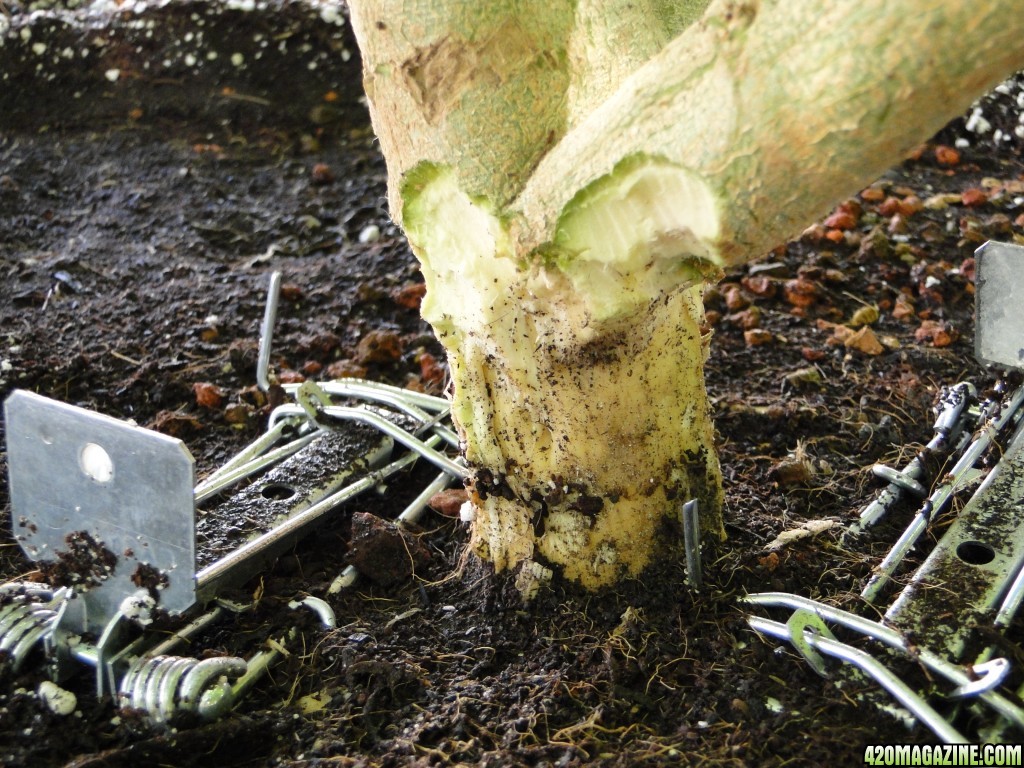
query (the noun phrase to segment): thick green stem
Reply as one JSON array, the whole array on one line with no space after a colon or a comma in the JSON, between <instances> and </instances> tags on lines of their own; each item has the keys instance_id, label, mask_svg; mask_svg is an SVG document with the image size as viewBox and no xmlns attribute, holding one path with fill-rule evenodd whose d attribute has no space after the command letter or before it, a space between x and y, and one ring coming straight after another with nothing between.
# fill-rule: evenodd
<instances>
[{"instance_id":1,"label":"thick green stem","mask_svg":"<svg viewBox=\"0 0 1024 768\"><path fill-rule=\"evenodd\" d=\"M572 287L573 277L556 269L520 270L502 221L458 189L452 173L425 167L417 176L417 189L407 189L406 228L422 261L429 288L422 310L448 351L454 390L453 415L465 441L467 458L476 470L474 545L498 570L532 562L526 573L543 572L535 566L556 567L563 575L590 588L612 583L624 574L638 574L657 557L678 555L681 506L692 497L702 502L705 532L721 537L721 485L703 376L708 339L702 331L704 275L692 268L684 281L674 261L668 283L658 260L644 257L614 273L618 279L645 287L657 281L674 286L651 301L644 290L615 294L618 300L593 306L593 274L580 275L581 291ZM635 240L629 207L618 206L602 218L602 226L584 226L579 238L607 231L614 250L620 247L611 232L624 232L626 243ZM668 171L629 173L631 188L671 190L672 184L656 184ZM566 242L579 244L570 225Z\"/></svg>"},{"instance_id":2,"label":"thick green stem","mask_svg":"<svg viewBox=\"0 0 1024 768\"><path fill-rule=\"evenodd\" d=\"M423 309L448 351L454 386L453 413L475 473L476 547L499 568L521 567L524 590L554 567L590 588L609 583L678 548L679 507L692 496L704 502L706 530L721 533L721 487L702 373L708 343L701 328L700 286L723 264L753 259L871 180L1009 72L1024 66L1024 18L1013 0L978 3L911 0L694 0L679 5L663 0L525 0L518 2L350 0L373 120L388 163L392 215L405 227L428 284Z\"/></svg>"}]
</instances>

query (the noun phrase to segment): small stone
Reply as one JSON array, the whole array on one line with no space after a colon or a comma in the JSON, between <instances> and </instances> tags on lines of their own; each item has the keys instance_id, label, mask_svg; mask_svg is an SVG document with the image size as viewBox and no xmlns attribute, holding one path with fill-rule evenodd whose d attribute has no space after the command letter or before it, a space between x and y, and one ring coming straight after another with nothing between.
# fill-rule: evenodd
<instances>
[{"instance_id":1,"label":"small stone","mask_svg":"<svg viewBox=\"0 0 1024 768\"><path fill-rule=\"evenodd\" d=\"M426 287L424 283L410 283L403 286L392 293L392 297L397 304L405 308L418 311L426 292Z\"/></svg>"},{"instance_id":2,"label":"small stone","mask_svg":"<svg viewBox=\"0 0 1024 768\"><path fill-rule=\"evenodd\" d=\"M892 316L896 319L901 321L910 319L916 317L916 311L912 299L905 294L901 293L897 295L892 311Z\"/></svg>"},{"instance_id":3,"label":"small stone","mask_svg":"<svg viewBox=\"0 0 1024 768\"><path fill-rule=\"evenodd\" d=\"M834 229L843 230L853 229L857 224L857 218L851 212L843 210L838 210L825 219L823 223L826 227Z\"/></svg>"},{"instance_id":4,"label":"small stone","mask_svg":"<svg viewBox=\"0 0 1024 768\"><path fill-rule=\"evenodd\" d=\"M934 320L924 320L921 325L915 332L915 340L919 343L930 343L933 347L940 348L949 346L958 338L958 334L953 327Z\"/></svg>"},{"instance_id":5,"label":"small stone","mask_svg":"<svg viewBox=\"0 0 1024 768\"><path fill-rule=\"evenodd\" d=\"M434 386L439 390L443 386L447 373L447 368L438 361L431 353L424 351L417 357L417 361L420 365L421 371L421 377L423 381Z\"/></svg>"},{"instance_id":6,"label":"small stone","mask_svg":"<svg viewBox=\"0 0 1024 768\"><path fill-rule=\"evenodd\" d=\"M336 334L329 331L320 331L303 337L296 348L300 350L304 353L310 353L319 358L323 358L331 356L341 345L341 338Z\"/></svg>"},{"instance_id":7,"label":"small stone","mask_svg":"<svg viewBox=\"0 0 1024 768\"><path fill-rule=\"evenodd\" d=\"M899 212L905 216L909 217L923 210L924 206L920 198L915 195L908 195L901 200L899 204Z\"/></svg>"},{"instance_id":8,"label":"small stone","mask_svg":"<svg viewBox=\"0 0 1024 768\"><path fill-rule=\"evenodd\" d=\"M817 301L819 290L817 284L810 280L798 278L786 282L783 287L785 297L788 303L796 307L806 308L811 306Z\"/></svg>"},{"instance_id":9,"label":"small stone","mask_svg":"<svg viewBox=\"0 0 1024 768\"><path fill-rule=\"evenodd\" d=\"M224 410L224 417L226 422L230 424L247 424L253 415L253 410L250 405L243 403L235 403L227 406Z\"/></svg>"},{"instance_id":10,"label":"small stone","mask_svg":"<svg viewBox=\"0 0 1024 768\"><path fill-rule=\"evenodd\" d=\"M793 456L785 458L771 468L770 475L779 486L784 487L808 486L814 476L814 467L804 454L802 450L798 449Z\"/></svg>"},{"instance_id":11,"label":"small stone","mask_svg":"<svg viewBox=\"0 0 1024 768\"><path fill-rule=\"evenodd\" d=\"M397 361L401 357L403 346L399 335L392 331L378 329L368 332L358 343L356 359L360 364L381 363L389 363Z\"/></svg>"},{"instance_id":12,"label":"small stone","mask_svg":"<svg viewBox=\"0 0 1024 768\"><path fill-rule=\"evenodd\" d=\"M800 239L810 242L815 243L819 242L826 237L827 230L821 223L814 223L806 228L801 234Z\"/></svg>"},{"instance_id":13,"label":"small stone","mask_svg":"<svg viewBox=\"0 0 1024 768\"><path fill-rule=\"evenodd\" d=\"M988 196L983 190L976 188L971 188L964 191L961 195L961 200L964 206L971 207L978 207L986 204L989 200Z\"/></svg>"},{"instance_id":14,"label":"small stone","mask_svg":"<svg viewBox=\"0 0 1024 768\"><path fill-rule=\"evenodd\" d=\"M194 392L197 404L201 407L211 409L216 409L220 407L223 399L223 393L220 388L213 384L205 382L195 382L192 387Z\"/></svg>"},{"instance_id":15,"label":"small stone","mask_svg":"<svg viewBox=\"0 0 1024 768\"><path fill-rule=\"evenodd\" d=\"M757 329L761 323L761 311L757 306L752 306L745 310L729 316L729 320L745 330Z\"/></svg>"},{"instance_id":16,"label":"small stone","mask_svg":"<svg viewBox=\"0 0 1024 768\"><path fill-rule=\"evenodd\" d=\"M468 501L468 492L464 489L460 488L456 489L453 488L442 491L432 496L428 503L429 507L443 516L455 518L459 517L461 506Z\"/></svg>"},{"instance_id":17,"label":"small stone","mask_svg":"<svg viewBox=\"0 0 1024 768\"><path fill-rule=\"evenodd\" d=\"M167 410L162 410L156 414L153 420L146 427L174 437L181 437L195 431L203 430L203 425L200 420L188 414Z\"/></svg>"},{"instance_id":18,"label":"small stone","mask_svg":"<svg viewBox=\"0 0 1024 768\"><path fill-rule=\"evenodd\" d=\"M831 325L831 334L826 343L830 346L845 346L847 340L853 336L856 331L848 326L840 324Z\"/></svg>"},{"instance_id":19,"label":"small stone","mask_svg":"<svg viewBox=\"0 0 1024 768\"><path fill-rule=\"evenodd\" d=\"M733 285L726 290L724 295L726 306L731 312L736 312L746 308L750 303L749 299L738 286Z\"/></svg>"},{"instance_id":20,"label":"small stone","mask_svg":"<svg viewBox=\"0 0 1024 768\"><path fill-rule=\"evenodd\" d=\"M900 211L900 200L893 196L888 196L878 207L878 213L888 219Z\"/></svg>"},{"instance_id":21,"label":"small stone","mask_svg":"<svg viewBox=\"0 0 1024 768\"><path fill-rule=\"evenodd\" d=\"M991 236L1011 236L1014 234L1012 220L1005 214L1001 213L997 213L990 216L984 223L985 229Z\"/></svg>"},{"instance_id":22,"label":"small stone","mask_svg":"<svg viewBox=\"0 0 1024 768\"><path fill-rule=\"evenodd\" d=\"M364 378L368 375L368 371L366 367L352 360L346 359L333 362L329 364L326 370L327 376L331 379L358 378Z\"/></svg>"},{"instance_id":23,"label":"small stone","mask_svg":"<svg viewBox=\"0 0 1024 768\"><path fill-rule=\"evenodd\" d=\"M869 326L865 325L847 338L844 343L847 348L856 350L865 354L872 356L876 356L884 352L885 348L878 339L875 333Z\"/></svg>"},{"instance_id":24,"label":"small stone","mask_svg":"<svg viewBox=\"0 0 1024 768\"><path fill-rule=\"evenodd\" d=\"M896 213L890 219L887 227L889 234L905 234L909 231L909 227L904 216L900 213Z\"/></svg>"},{"instance_id":25,"label":"small stone","mask_svg":"<svg viewBox=\"0 0 1024 768\"><path fill-rule=\"evenodd\" d=\"M858 260L877 259L884 259L890 257L892 250L891 245L888 237L881 227L875 226L867 235L862 238L857 255Z\"/></svg>"},{"instance_id":26,"label":"small stone","mask_svg":"<svg viewBox=\"0 0 1024 768\"><path fill-rule=\"evenodd\" d=\"M294 302L302 299L304 294L302 288L297 284L289 282L281 285L280 292L281 297L288 301Z\"/></svg>"},{"instance_id":27,"label":"small stone","mask_svg":"<svg viewBox=\"0 0 1024 768\"><path fill-rule=\"evenodd\" d=\"M777 283L768 277L761 275L755 276L745 276L741 281L744 288L751 294L758 298L765 299L771 299L777 294Z\"/></svg>"},{"instance_id":28,"label":"small stone","mask_svg":"<svg viewBox=\"0 0 1024 768\"><path fill-rule=\"evenodd\" d=\"M947 235L943 227L933 221L929 221L920 229L919 233L922 240L928 243L940 243L945 240Z\"/></svg>"},{"instance_id":29,"label":"small stone","mask_svg":"<svg viewBox=\"0 0 1024 768\"><path fill-rule=\"evenodd\" d=\"M774 338L772 333L768 330L757 328L744 331L744 338L747 346L760 346L771 342Z\"/></svg>"},{"instance_id":30,"label":"small stone","mask_svg":"<svg viewBox=\"0 0 1024 768\"><path fill-rule=\"evenodd\" d=\"M311 171L311 177L313 184L322 186L335 182L335 177L329 165L321 162L314 165Z\"/></svg>"},{"instance_id":31,"label":"small stone","mask_svg":"<svg viewBox=\"0 0 1024 768\"><path fill-rule=\"evenodd\" d=\"M937 162L941 165L946 166L957 166L960 162L960 153L955 149L951 147L943 145L937 145L934 151Z\"/></svg>"},{"instance_id":32,"label":"small stone","mask_svg":"<svg viewBox=\"0 0 1024 768\"><path fill-rule=\"evenodd\" d=\"M841 270L831 268L825 270L822 276L822 279L829 284L840 285L845 284L849 279L848 274Z\"/></svg>"}]
</instances>

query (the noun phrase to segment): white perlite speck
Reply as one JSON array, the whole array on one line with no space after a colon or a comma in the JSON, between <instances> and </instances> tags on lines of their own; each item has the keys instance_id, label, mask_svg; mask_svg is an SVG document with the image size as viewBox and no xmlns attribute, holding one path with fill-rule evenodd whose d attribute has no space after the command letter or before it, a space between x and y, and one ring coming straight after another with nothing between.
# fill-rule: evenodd
<instances>
[{"instance_id":1,"label":"white perlite speck","mask_svg":"<svg viewBox=\"0 0 1024 768\"><path fill-rule=\"evenodd\" d=\"M37 694L43 703L55 714L61 716L66 716L74 712L77 706L77 698L74 693L60 687L51 681L44 681L38 685Z\"/></svg>"},{"instance_id":2,"label":"white perlite speck","mask_svg":"<svg viewBox=\"0 0 1024 768\"><path fill-rule=\"evenodd\" d=\"M334 2L320 3L319 14L322 21L327 24L332 24L340 26L345 24L345 18L341 12L340 4Z\"/></svg>"},{"instance_id":3,"label":"white perlite speck","mask_svg":"<svg viewBox=\"0 0 1024 768\"><path fill-rule=\"evenodd\" d=\"M992 126L988 120L984 118L980 108L976 108L972 112L965 125L966 130L978 134L984 134L991 130Z\"/></svg>"},{"instance_id":4,"label":"white perlite speck","mask_svg":"<svg viewBox=\"0 0 1024 768\"><path fill-rule=\"evenodd\" d=\"M157 602L151 596L143 591L140 591L125 598L119 606L122 615L142 626L150 625L153 621L152 614Z\"/></svg>"}]
</instances>

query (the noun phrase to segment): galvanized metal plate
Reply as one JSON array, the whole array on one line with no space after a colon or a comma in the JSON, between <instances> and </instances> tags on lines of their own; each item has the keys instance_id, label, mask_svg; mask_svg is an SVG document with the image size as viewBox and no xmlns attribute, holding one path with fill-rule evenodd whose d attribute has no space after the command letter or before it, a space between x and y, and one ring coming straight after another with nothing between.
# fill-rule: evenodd
<instances>
[{"instance_id":1,"label":"galvanized metal plate","mask_svg":"<svg viewBox=\"0 0 1024 768\"><path fill-rule=\"evenodd\" d=\"M976 318L975 355L980 362L1019 369L1024 368L1024 246L989 241L976 250Z\"/></svg>"},{"instance_id":2,"label":"galvanized metal plate","mask_svg":"<svg viewBox=\"0 0 1024 768\"><path fill-rule=\"evenodd\" d=\"M213 508L199 510L196 530L197 592L201 600L210 599L225 587L240 584L324 520L333 507L323 507L321 502L365 477L390 457L395 442L374 427L352 422L343 429L323 431L315 440L253 482Z\"/></svg>"},{"instance_id":3,"label":"galvanized metal plate","mask_svg":"<svg viewBox=\"0 0 1024 768\"><path fill-rule=\"evenodd\" d=\"M79 631L98 631L116 614L124 598L146 587L155 592L161 609L173 614L183 611L195 603L194 459L180 440L25 391L15 391L5 402L13 535L31 560L52 562L80 591L84 609Z\"/></svg>"},{"instance_id":4,"label":"galvanized metal plate","mask_svg":"<svg viewBox=\"0 0 1024 768\"><path fill-rule=\"evenodd\" d=\"M912 636L917 644L959 660L963 656L975 624L985 617L991 620L1013 581L1024 566L1024 427L1016 433L997 464L978 488L886 614L887 621Z\"/></svg>"}]
</instances>

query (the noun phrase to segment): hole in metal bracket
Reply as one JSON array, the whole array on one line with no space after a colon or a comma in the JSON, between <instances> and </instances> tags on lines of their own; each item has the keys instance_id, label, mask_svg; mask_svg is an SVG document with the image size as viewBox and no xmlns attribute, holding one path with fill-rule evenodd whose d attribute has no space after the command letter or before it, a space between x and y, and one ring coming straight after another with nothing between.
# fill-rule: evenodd
<instances>
[{"instance_id":1,"label":"hole in metal bracket","mask_svg":"<svg viewBox=\"0 0 1024 768\"><path fill-rule=\"evenodd\" d=\"M281 483L275 483L268 485L262 489L261 493L264 498L275 501L281 501L286 500L294 496L297 492L295 488Z\"/></svg>"},{"instance_id":2,"label":"hole in metal bracket","mask_svg":"<svg viewBox=\"0 0 1024 768\"><path fill-rule=\"evenodd\" d=\"M958 545L956 553L959 558L966 563L974 565L983 565L992 561L995 557L995 550L987 544L977 541L965 541Z\"/></svg>"},{"instance_id":3,"label":"hole in metal bracket","mask_svg":"<svg viewBox=\"0 0 1024 768\"><path fill-rule=\"evenodd\" d=\"M108 453L102 446L90 442L83 447L79 455L79 463L84 474L96 482L103 484L107 483L113 478L114 470L113 463Z\"/></svg>"}]
</instances>

